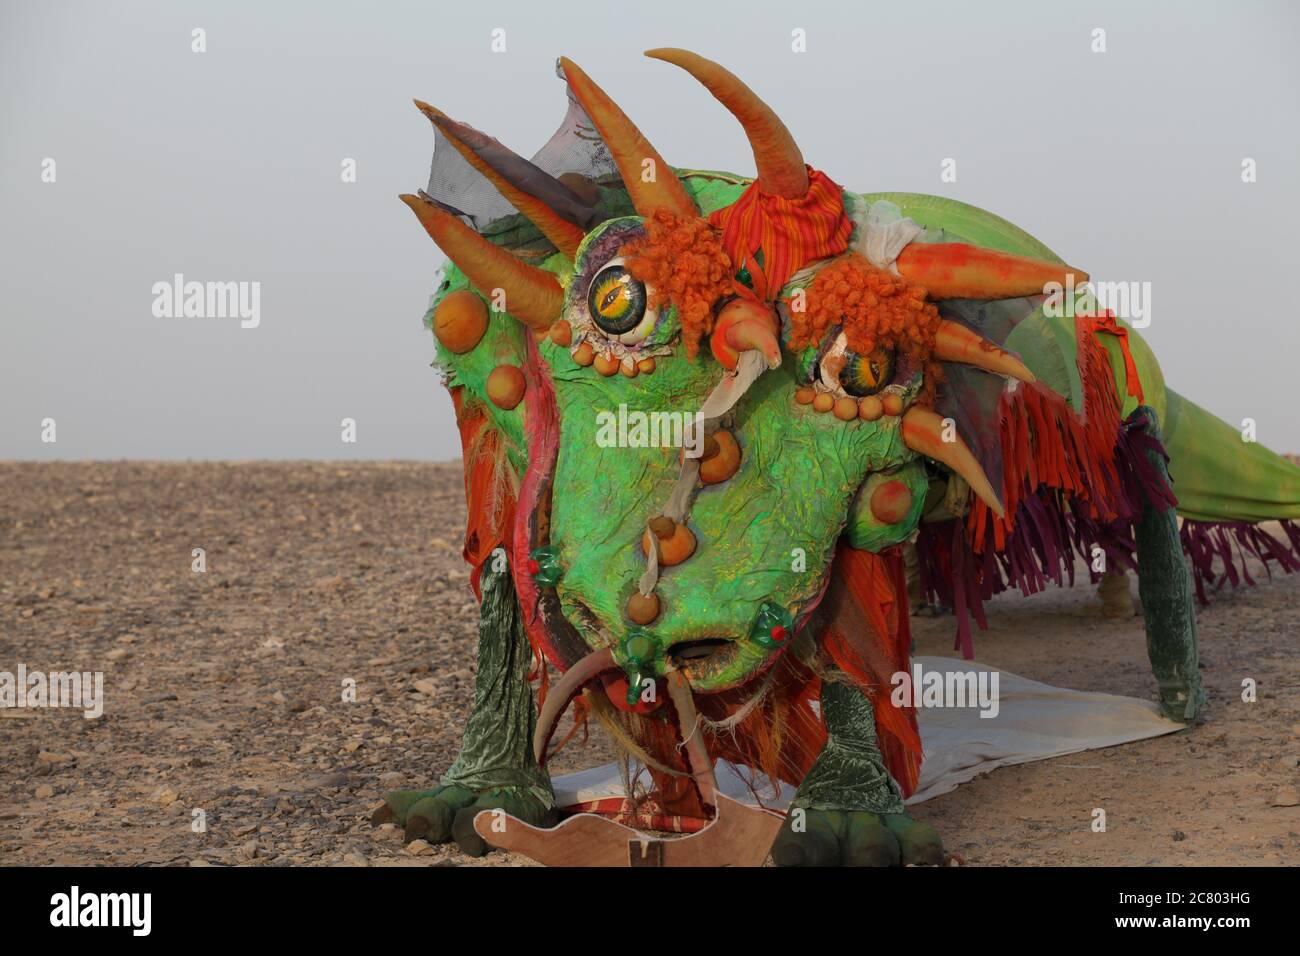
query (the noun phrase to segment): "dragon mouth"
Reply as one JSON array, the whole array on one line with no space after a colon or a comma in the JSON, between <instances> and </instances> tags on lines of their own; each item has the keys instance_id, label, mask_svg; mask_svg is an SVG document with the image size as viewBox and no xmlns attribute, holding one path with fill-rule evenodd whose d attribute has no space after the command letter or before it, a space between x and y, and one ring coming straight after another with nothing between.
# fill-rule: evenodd
<instances>
[{"instance_id":1,"label":"dragon mouth","mask_svg":"<svg viewBox=\"0 0 1300 956\"><path fill-rule=\"evenodd\" d=\"M740 645L727 637L702 637L698 640L680 641L669 646L664 655L671 666L682 671L691 682L701 682L726 669L740 653Z\"/></svg>"},{"instance_id":2,"label":"dragon mouth","mask_svg":"<svg viewBox=\"0 0 1300 956\"><path fill-rule=\"evenodd\" d=\"M676 643L668 649L668 655L677 663L707 659L720 651L732 642L724 638L707 638Z\"/></svg>"}]
</instances>

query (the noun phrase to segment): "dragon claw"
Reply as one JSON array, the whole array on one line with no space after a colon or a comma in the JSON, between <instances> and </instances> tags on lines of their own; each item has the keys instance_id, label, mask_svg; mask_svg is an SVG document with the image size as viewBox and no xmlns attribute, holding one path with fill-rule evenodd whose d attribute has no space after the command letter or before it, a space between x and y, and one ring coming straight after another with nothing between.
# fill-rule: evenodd
<instances>
[{"instance_id":1,"label":"dragon claw","mask_svg":"<svg viewBox=\"0 0 1300 956\"><path fill-rule=\"evenodd\" d=\"M881 814L865 811L803 809L789 814L773 846L773 861L780 866L852 866L943 865L944 853L939 835L933 827L914 821L905 813Z\"/></svg>"}]
</instances>

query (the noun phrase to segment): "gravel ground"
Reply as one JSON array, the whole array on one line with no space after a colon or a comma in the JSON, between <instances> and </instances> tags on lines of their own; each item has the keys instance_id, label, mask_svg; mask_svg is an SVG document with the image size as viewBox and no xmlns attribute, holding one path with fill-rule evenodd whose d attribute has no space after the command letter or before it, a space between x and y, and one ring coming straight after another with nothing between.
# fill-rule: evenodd
<instances>
[{"instance_id":1,"label":"gravel ground","mask_svg":"<svg viewBox=\"0 0 1300 956\"><path fill-rule=\"evenodd\" d=\"M395 827L370 828L365 816L388 789L430 785L452 760L472 695L476 610L459 550L465 508L457 463L126 463L0 463L0 671L104 671L105 714L91 721L69 710L0 710L0 863L150 865L517 865L526 861L497 852L477 861L444 847L405 848ZM1210 703L1206 720L1186 733L998 771L916 809L969 864L1285 864L1300 860L1300 666L1297 662L1298 580L1282 577L1252 590L1219 595L1199 621ZM1024 598L1003 595L990 606L991 631L976 636L979 659L1049 683L1147 697L1153 692L1140 620L1106 620L1091 589L1083 587ZM559 772L604 763L613 753L595 730L588 744L568 746L555 763ZM952 619L917 619L918 652L951 654ZM1091 832L1092 810L1107 811L1107 832ZM1240 700L1244 679L1257 681L1258 702ZM206 573L192 570L194 548L205 549ZM347 682L355 682L356 702L342 700Z\"/></svg>"}]
</instances>

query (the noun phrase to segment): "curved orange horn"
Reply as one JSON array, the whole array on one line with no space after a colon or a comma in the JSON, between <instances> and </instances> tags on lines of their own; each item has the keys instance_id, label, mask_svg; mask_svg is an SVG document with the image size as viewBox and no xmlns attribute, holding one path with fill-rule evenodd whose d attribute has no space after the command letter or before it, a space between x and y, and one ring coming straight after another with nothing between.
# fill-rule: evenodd
<instances>
[{"instance_id":1,"label":"curved orange horn","mask_svg":"<svg viewBox=\"0 0 1300 956\"><path fill-rule=\"evenodd\" d=\"M736 369L741 351L756 350L762 354L769 368L777 368L781 362L780 344L778 335L779 323L771 308L748 299L736 298L727 303L720 312L710 337L711 352L721 365L732 370Z\"/></svg>"},{"instance_id":2,"label":"curved orange horn","mask_svg":"<svg viewBox=\"0 0 1300 956\"><path fill-rule=\"evenodd\" d=\"M1026 383L1036 382L1036 377L1018 358L998 347L965 325L948 320L941 320L934 342L933 357L940 360L968 365L998 374L1010 376Z\"/></svg>"},{"instance_id":3,"label":"curved orange horn","mask_svg":"<svg viewBox=\"0 0 1300 956\"><path fill-rule=\"evenodd\" d=\"M560 57L559 61L569 87L595 125L617 166L637 212L646 218L656 209L665 209L681 218L698 216L698 210L671 168L612 99L578 66L566 57ZM643 162L651 160L653 181L643 181Z\"/></svg>"},{"instance_id":4,"label":"curved orange horn","mask_svg":"<svg viewBox=\"0 0 1300 956\"><path fill-rule=\"evenodd\" d=\"M507 201L537 227L550 242L571 259L575 258L578 247L585 235L584 230L563 218L541 198L527 193L512 183L484 159L474 147L476 139L478 146L488 142L505 150L484 134L452 119L440 110L417 99L414 104L444 135L454 148L481 174L490 181ZM535 170L539 177L544 175L541 170Z\"/></svg>"},{"instance_id":5,"label":"curved orange horn","mask_svg":"<svg viewBox=\"0 0 1300 956\"><path fill-rule=\"evenodd\" d=\"M1045 285L1055 282L1064 286L1070 279L1077 286L1089 280L1087 273L1059 263L1018 256L961 243L930 243L912 242L901 251L896 262L899 273L924 287L932 299L956 298L999 299L1046 294Z\"/></svg>"},{"instance_id":6,"label":"curved orange horn","mask_svg":"<svg viewBox=\"0 0 1300 956\"><path fill-rule=\"evenodd\" d=\"M403 193L399 198L410 207L433 240L479 290L489 296L498 288L505 292L505 311L534 329L548 329L559 316L563 307L563 292L558 282L550 273L527 264L485 239L454 216L423 197Z\"/></svg>"},{"instance_id":7,"label":"curved orange horn","mask_svg":"<svg viewBox=\"0 0 1300 956\"><path fill-rule=\"evenodd\" d=\"M946 465L961 476L981 500L999 517L1004 517L1004 509L980 464L963 440L954 431L952 441L943 440L944 419L931 410L917 406L906 411L902 420L902 439L908 448Z\"/></svg>"},{"instance_id":8,"label":"curved orange horn","mask_svg":"<svg viewBox=\"0 0 1300 956\"><path fill-rule=\"evenodd\" d=\"M774 112L740 79L717 63L686 50L675 48L660 48L646 51L646 56L677 65L698 80L741 124L749 140L756 164L758 188L764 193L791 199L801 198L808 192L809 181L803 156L789 130Z\"/></svg>"}]
</instances>

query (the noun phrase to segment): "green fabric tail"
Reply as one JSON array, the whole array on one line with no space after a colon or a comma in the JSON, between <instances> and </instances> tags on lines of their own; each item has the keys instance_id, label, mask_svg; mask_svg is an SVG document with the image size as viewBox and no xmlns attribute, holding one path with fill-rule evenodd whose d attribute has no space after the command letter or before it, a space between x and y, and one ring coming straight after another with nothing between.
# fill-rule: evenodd
<instances>
[{"instance_id":1,"label":"green fabric tail","mask_svg":"<svg viewBox=\"0 0 1300 956\"><path fill-rule=\"evenodd\" d=\"M1261 521L1300 518L1300 469L1257 442L1244 442L1241 432L1170 389L1167 393L1167 414L1164 431L1179 516L1204 521Z\"/></svg>"},{"instance_id":2,"label":"green fabric tail","mask_svg":"<svg viewBox=\"0 0 1300 956\"><path fill-rule=\"evenodd\" d=\"M554 807L554 797L548 775L536 764L531 746L537 715L528 675L532 654L520 616L520 611L509 570L493 571L486 563L481 580L482 592L474 705L464 732L460 753L440 783L476 791L513 787L528 790L548 807Z\"/></svg>"}]
</instances>

